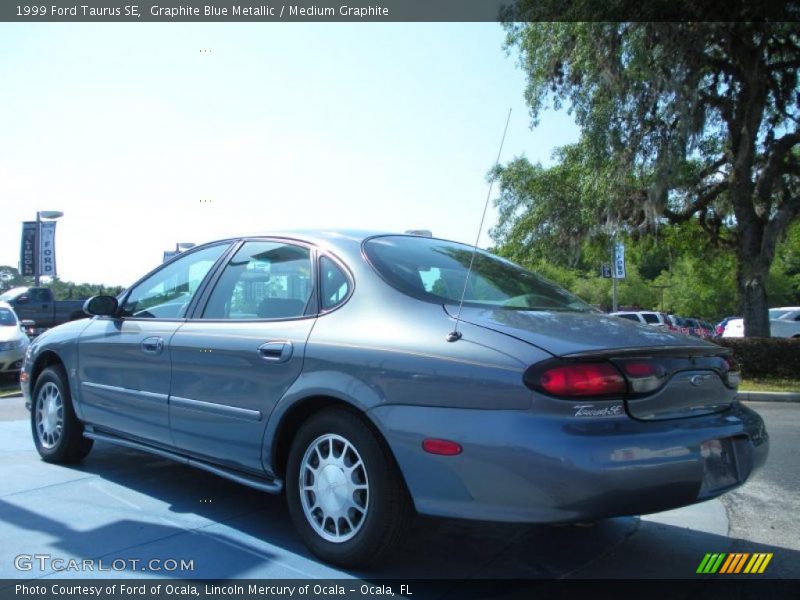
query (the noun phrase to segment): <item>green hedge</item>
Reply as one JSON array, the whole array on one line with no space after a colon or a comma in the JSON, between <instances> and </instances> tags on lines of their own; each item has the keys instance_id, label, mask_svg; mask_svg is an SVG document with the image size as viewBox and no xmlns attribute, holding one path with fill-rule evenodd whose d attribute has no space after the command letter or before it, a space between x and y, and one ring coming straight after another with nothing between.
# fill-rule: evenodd
<instances>
[{"instance_id":1,"label":"green hedge","mask_svg":"<svg viewBox=\"0 0 800 600\"><path fill-rule=\"evenodd\" d=\"M742 367L742 376L747 377L767 377L800 378L800 339L774 338L720 338L713 341L719 345L732 349L735 358Z\"/></svg>"}]
</instances>

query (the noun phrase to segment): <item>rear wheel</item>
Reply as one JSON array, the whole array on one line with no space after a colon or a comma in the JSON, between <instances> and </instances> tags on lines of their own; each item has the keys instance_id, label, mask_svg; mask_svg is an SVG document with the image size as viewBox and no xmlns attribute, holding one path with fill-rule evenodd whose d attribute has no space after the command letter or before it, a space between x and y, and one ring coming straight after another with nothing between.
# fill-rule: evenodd
<instances>
[{"instance_id":1,"label":"rear wheel","mask_svg":"<svg viewBox=\"0 0 800 600\"><path fill-rule=\"evenodd\" d=\"M31 428L36 449L43 460L55 463L69 463L81 461L92 449L93 441L83 437L83 426L74 413L66 374L61 366L50 366L43 371L37 380L34 391L31 412Z\"/></svg>"},{"instance_id":2,"label":"rear wheel","mask_svg":"<svg viewBox=\"0 0 800 600\"><path fill-rule=\"evenodd\" d=\"M301 537L312 552L327 562L346 567L363 566L381 561L397 546L407 529L412 513L410 498L392 457L373 431L354 414L348 411L335 409L317 413L301 426L293 441L287 465L286 493L291 517Z\"/></svg>"}]
</instances>

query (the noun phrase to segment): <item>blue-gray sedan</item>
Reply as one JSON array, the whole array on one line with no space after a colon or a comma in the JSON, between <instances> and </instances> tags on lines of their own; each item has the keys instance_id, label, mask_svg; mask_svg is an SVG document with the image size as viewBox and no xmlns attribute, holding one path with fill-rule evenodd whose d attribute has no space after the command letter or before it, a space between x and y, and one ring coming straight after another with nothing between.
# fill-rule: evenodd
<instances>
[{"instance_id":1,"label":"blue-gray sedan","mask_svg":"<svg viewBox=\"0 0 800 600\"><path fill-rule=\"evenodd\" d=\"M414 512L459 518L536 523L580 521L665 510L712 498L743 483L767 459L768 437L760 416L737 401L738 369L724 349L699 340L604 315L557 286L499 257L453 242L419 236L350 232L308 232L225 239L184 252L145 276L117 298L98 296L86 302L85 311L93 317L56 327L34 340L25 357L22 379L35 445L44 461L66 463L83 459L96 439L151 452L272 493L286 492L291 517L307 547L323 559L346 567L381 560L402 537Z\"/></svg>"}]
</instances>

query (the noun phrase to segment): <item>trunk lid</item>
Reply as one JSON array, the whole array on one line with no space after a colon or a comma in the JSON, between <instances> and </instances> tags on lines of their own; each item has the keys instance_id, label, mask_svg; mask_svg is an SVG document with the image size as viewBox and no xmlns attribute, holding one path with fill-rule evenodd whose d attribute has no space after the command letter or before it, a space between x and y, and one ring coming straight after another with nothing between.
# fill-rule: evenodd
<instances>
[{"instance_id":1,"label":"trunk lid","mask_svg":"<svg viewBox=\"0 0 800 600\"><path fill-rule=\"evenodd\" d=\"M532 344L566 361L574 360L609 361L625 374L630 389L624 397L625 409L631 417L641 420L661 420L705 415L726 410L736 398L735 384L728 381L729 364L723 357L725 350L713 344L655 327L596 313L520 311L463 307L462 321L497 331ZM625 366L638 361L656 365L658 369L657 388L637 393L635 380ZM446 306L445 310L454 318L457 307Z\"/></svg>"},{"instance_id":2,"label":"trunk lid","mask_svg":"<svg viewBox=\"0 0 800 600\"><path fill-rule=\"evenodd\" d=\"M631 350L649 348L683 348L695 352L720 350L718 346L680 334L675 334L660 328L642 324L598 313L543 311L527 311L500 309L488 309L464 306L461 315L463 321L500 332L532 344L558 357L618 350ZM454 319L458 311L456 306L445 305L446 312Z\"/></svg>"}]
</instances>

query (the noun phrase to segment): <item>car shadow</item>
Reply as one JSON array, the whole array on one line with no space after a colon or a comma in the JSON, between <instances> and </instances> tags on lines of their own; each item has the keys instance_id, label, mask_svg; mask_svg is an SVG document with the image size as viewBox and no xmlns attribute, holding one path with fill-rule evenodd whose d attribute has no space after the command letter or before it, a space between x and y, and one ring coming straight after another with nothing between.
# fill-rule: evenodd
<instances>
[{"instance_id":1,"label":"car shadow","mask_svg":"<svg viewBox=\"0 0 800 600\"><path fill-rule=\"evenodd\" d=\"M117 558L194 560L194 570L165 573L173 578L214 579L266 577L355 577L366 580L397 579L507 579L598 578L692 578L705 552L771 552L775 554L766 576L795 576L800 552L642 520L632 517L603 520L591 526L550 526L476 522L419 517L413 522L405 543L386 563L373 569L341 571L319 563L306 549L294 531L283 496L268 495L184 465L128 449L98 443L88 458L78 466L62 467L94 476L51 490L39 490L30 507L0 498L0 520L13 524L14 530L49 540L48 548L66 556L102 558L108 563ZM43 576L44 572L14 573L14 577ZM44 511L39 503L48 498L56 501ZM118 576L130 576L137 568L127 567ZM42 550L28 543L29 551ZM70 576L93 576L87 572Z\"/></svg>"}]
</instances>

